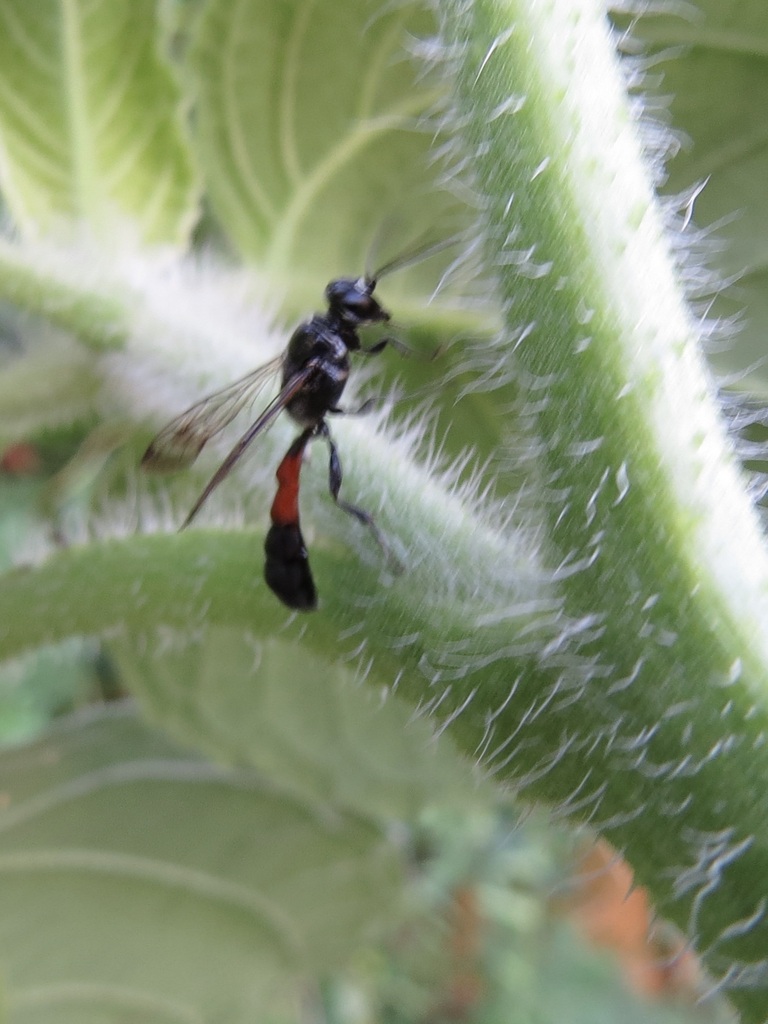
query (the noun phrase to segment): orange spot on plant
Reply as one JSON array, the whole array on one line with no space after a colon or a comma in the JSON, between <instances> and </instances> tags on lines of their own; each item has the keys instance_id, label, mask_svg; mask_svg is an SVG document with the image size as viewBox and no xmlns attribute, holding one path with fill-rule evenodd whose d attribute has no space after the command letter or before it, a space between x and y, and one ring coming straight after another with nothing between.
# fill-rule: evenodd
<instances>
[{"instance_id":1,"label":"orange spot on plant","mask_svg":"<svg viewBox=\"0 0 768 1024\"><path fill-rule=\"evenodd\" d=\"M42 462L35 446L27 442L17 442L6 447L0 455L0 470L12 476L26 476L33 475L40 471Z\"/></svg>"},{"instance_id":2,"label":"orange spot on plant","mask_svg":"<svg viewBox=\"0 0 768 1024\"><path fill-rule=\"evenodd\" d=\"M599 840L584 855L575 874L576 886L574 895L565 908L568 915L592 944L612 951L618 959L627 982L633 991L646 997L657 998L681 997L695 1001L700 989L701 973L698 961L681 936L655 917L646 889L635 885L631 868L608 843Z\"/></svg>"}]
</instances>

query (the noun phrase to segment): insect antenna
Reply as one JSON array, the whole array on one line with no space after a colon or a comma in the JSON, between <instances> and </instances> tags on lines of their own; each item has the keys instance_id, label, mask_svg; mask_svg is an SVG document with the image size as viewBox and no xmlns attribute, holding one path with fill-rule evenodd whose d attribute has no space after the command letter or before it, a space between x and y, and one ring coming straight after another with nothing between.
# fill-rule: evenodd
<instances>
[{"instance_id":1,"label":"insect antenna","mask_svg":"<svg viewBox=\"0 0 768 1024\"><path fill-rule=\"evenodd\" d=\"M440 241L424 244L395 257L384 264L371 274L367 274L366 278L370 284L374 285L384 276L405 268L422 262L464 240L464 236L462 232Z\"/></svg>"}]
</instances>

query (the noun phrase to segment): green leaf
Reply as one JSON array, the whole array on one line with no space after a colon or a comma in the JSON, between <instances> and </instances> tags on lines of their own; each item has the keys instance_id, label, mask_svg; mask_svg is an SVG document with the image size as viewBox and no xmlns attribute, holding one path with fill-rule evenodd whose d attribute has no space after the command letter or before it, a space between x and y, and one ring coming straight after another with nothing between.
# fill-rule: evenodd
<instances>
[{"instance_id":1,"label":"green leaf","mask_svg":"<svg viewBox=\"0 0 768 1024\"><path fill-rule=\"evenodd\" d=\"M64 216L87 220L90 228L106 240L117 225L115 214L132 217L142 238L150 242L185 242L196 216L196 184L180 110L181 96L167 61L158 50L155 0L2 0L0 7L0 179L8 208L22 228L53 228Z\"/></svg>"},{"instance_id":2,"label":"green leaf","mask_svg":"<svg viewBox=\"0 0 768 1024\"><path fill-rule=\"evenodd\" d=\"M72 719L33 746L0 754L3 801L0 816L0 944L11 1024L45 1024L64 1020L168 1022L215 1021L249 1024L260 1016L269 997L299 971L321 971L347 957L374 921L389 917L401 885L398 858L377 829L361 818L342 814L318 815L311 807L260 783L251 773L226 774L185 753L139 723L126 707Z\"/></svg>"},{"instance_id":3,"label":"green leaf","mask_svg":"<svg viewBox=\"0 0 768 1024\"><path fill-rule=\"evenodd\" d=\"M725 5L717 0L696 0L695 5L679 5L664 13L642 16L633 23L633 33L655 59L646 87L652 96L662 96L674 131L684 136L679 151L669 162L665 193L683 194L703 185L696 199L693 218L698 227L713 228L707 260L718 270L721 281L731 282L709 312L710 316L737 317L742 325L730 349L718 358L719 365L731 370L753 366L758 379L768 380L768 368L754 364L765 357L768 328L768 207L765 200L768 171L768 104L768 6L760 0Z\"/></svg>"},{"instance_id":4,"label":"green leaf","mask_svg":"<svg viewBox=\"0 0 768 1024\"><path fill-rule=\"evenodd\" d=\"M98 692L98 650L93 643L76 638L58 646L40 649L32 655L0 668L0 743L18 743L38 737L54 716L84 705Z\"/></svg>"},{"instance_id":5,"label":"green leaf","mask_svg":"<svg viewBox=\"0 0 768 1024\"><path fill-rule=\"evenodd\" d=\"M324 282L335 273L365 270L374 236L383 228L382 244L403 248L434 229L458 204L434 184L436 171L429 158L434 128L426 118L439 94L432 80L419 76L419 67L404 50L409 41L435 30L430 14L416 4L374 6L333 0L276 2L269 0L210 0L198 25L190 60L197 92L197 146L215 213L242 255L259 261L281 282L305 275Z\"/></svg>"},{"instance_id":6,"label":"green leaf","mask_svg":"<svg viewBox=\"0 0 768 1024\"><path fill-rule=\"evenodd\" d=\"M412 710L392 696L385 702L340 665L285 638L249 636L240 629L219 627L196 631L195 636L164 629L110 642L125 684L142 702L147 713L180 738L227 764L245 765L257 769L262 777L298 793L305 799L383 818L412 818L429 802L481 802L482 797L469 780L469 774L447 737L438 745L426 720L413 720Z\"/></svg>"}]
</instances>

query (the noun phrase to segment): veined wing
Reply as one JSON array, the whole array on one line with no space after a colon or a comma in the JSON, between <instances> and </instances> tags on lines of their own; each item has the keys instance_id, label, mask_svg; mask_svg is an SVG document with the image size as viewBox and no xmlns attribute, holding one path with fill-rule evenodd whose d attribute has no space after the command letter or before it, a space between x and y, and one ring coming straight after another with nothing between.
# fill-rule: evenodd
<instances>
[{"instance_id":1,"label":"veined wing","mask_svg":"<svg viewBox=\"0 0 768 1024\"><path fill-rule=\"evenodd\" d=\"M280 392L242 436L218 468L191 509L180 529L186 528L191 522L214 489L223 481L257 436L270 426L272 422L315 373L319 365L319 360L310 360L305 366L290 378Z\"/></svg>"},{"instance_id":2,"label":"veined wing","mask_svg":"<svg viewBox=\"0 0 768 1024\"><path fill-rule=\"evenodd\" d=\"M280 355L228 386L201 399L165 426L150 443L142 459L142 466L147 470L167 471L185 468L192 464L206 443L225 428L237 415L251 404L269 380L279 372L284 358Z\"/></svg>"}]
</instances>

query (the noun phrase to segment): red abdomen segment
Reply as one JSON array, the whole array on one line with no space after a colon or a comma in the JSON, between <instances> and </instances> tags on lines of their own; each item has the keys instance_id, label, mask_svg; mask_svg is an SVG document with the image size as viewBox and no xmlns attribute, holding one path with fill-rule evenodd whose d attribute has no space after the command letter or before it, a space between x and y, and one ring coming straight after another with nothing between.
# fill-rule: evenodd
<instances>
[{"instance_id":1,"label":"red abdomen segment","mask_svg":"<svg viewBox=\"0 0 768 1024\"><path fill-rule=\"evenodd\" d=\"M305 449L309 439L309 432L305 431L294 441L278 467L276 474L278 489L271 507L270 514L272 523L277 526L299 525L299 497L300 473Z\"/></svg>"},{"instance_id":2,"label":"red abdomen segment","mask_svg":"<svg viewBox=\"0 0 768 1024\"><path fill-rule=\"evenodd\" d=\"M281 601L294 610L311 610L317 607L317 596L309 564L308 555L300 529L299 507L300 472L305 448L313 433L311 428L302 433L290 447L277 470L278 489L272 504L270 515L272 523L265 540L266 563L264 573L267 584Z\"/></svg>"}]
</instances>

